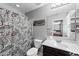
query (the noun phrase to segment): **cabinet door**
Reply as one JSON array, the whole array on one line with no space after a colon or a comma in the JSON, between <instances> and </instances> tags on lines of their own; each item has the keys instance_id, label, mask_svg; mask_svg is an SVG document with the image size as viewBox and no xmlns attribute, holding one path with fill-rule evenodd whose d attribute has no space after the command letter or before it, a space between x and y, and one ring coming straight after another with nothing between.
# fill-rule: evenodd
<instances>
[{"instance_id":1,"label":"cabinet door","mask_svg":"<svg viewBox=\"0 0 79 59\"><path fill-rule=\"evenodd\" d=\"M43 45L43 56L70 56L71 55L70 52L65 51L54 48L46 46Z\"/></svg>"}]
</instances>

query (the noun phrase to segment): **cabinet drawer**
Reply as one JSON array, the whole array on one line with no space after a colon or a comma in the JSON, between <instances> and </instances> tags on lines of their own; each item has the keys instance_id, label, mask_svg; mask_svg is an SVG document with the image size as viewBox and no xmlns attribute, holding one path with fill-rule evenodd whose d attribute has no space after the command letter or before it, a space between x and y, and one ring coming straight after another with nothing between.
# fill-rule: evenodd
<instances>
[{"instance_id":1,"label":"cabinet drawer","mask_svg":"<svg viewBox=\"0 0 79 59\"><path fill-rule=\"evenodd\" d=\"M46 46L43 45L43 55L46 56L70 56L75 55L73 56L77 55L76 56L79 54L76 54L66 51L54 48Z\"/></svg>"}]
</instances>

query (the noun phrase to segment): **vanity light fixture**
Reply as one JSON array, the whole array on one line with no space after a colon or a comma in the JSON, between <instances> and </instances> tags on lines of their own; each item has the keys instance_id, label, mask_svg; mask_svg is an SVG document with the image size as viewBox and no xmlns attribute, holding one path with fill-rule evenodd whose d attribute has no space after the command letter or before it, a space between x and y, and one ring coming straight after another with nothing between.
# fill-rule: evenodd
<instances>
[{"instance_id":1,"label":"vanity light fixture","mask_svg":"<svg viewBox=\"0 0 79 59\"><path fill-rule=\"evenodd\" d=\"M20 7L20 5L18 4L16 4L16 7Z\"/></svg>"}]
</instances>

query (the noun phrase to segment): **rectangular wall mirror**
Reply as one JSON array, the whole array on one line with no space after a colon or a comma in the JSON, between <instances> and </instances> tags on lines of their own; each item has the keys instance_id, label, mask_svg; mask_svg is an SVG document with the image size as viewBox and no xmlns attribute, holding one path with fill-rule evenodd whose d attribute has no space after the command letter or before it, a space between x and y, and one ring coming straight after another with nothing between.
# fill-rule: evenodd
<instances>
[{"instance_id":1,"label":"rectangular wall mirror","mask_svg":"<svg viewBox=\"0 0 79 59\"><path fill-rule=\"evenodd\" d=\"M59 37L57 36L62 37L63 36L62 31L63 33L63 20L58 20L54 21L54 31L53 36L56 36Z\"/></svg>"}]
</instances>

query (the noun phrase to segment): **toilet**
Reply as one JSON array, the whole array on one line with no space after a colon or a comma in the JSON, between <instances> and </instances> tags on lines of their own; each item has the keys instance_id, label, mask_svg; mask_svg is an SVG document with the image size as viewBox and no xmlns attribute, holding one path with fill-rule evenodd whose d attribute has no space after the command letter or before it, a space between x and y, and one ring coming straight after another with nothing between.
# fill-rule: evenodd
<instances>
[{"instance_id":1,"label":"toilet","mask_svg":"<svg viewBox=\"0 0 79 59\"><path fill-rule=\"evenodd\" d=\"M35 47L30 48L27 52L27 56L37 56L38 50L41 46L42 42L42 40L36 39L34 39L34 45Z\"/></svg>"}]
</instances>

